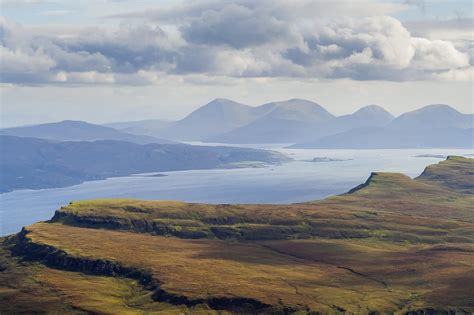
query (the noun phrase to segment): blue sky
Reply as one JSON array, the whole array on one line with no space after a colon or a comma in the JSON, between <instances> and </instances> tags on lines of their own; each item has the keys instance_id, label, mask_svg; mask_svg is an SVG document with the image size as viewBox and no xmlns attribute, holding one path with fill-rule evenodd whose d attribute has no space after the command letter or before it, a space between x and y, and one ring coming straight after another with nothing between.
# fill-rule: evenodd
<instances>
[{"instance_id":1,"label":"blue sky","mask_svg":"<svg viewBox=\"0 0 474 315\"><path fill-rule=\"evenodd\" d=\"M87 1L83 0L71 1L33 1L13 1L2 1L2 15L6 16L24 24L46 25L51 24L64 24L85 25L111 23L111 21L103 18L104 16L129 12L147 8L154 8L179 2L183 3L185 1L159 0L113 1ZM391 15L402 21L434 19L466 18L473 17L473 4L471 0L461 0L457 1L449 0L437 0L425 1L420 0L404 1L385 1L386 3L407 4L406 8Z\"/></svg>"},{"instance_id":2,"label":"blue sky","mask_svg":"<svg viewBox=\"0 0 474 315\"><path fill-rule=\"evenodd\" d=\"M177 119L216 97L228 98L251 105L297 97L316 101L335 114L347 114L366 104L378 104L395 114L435 103L446 103L463 112L473 112L472 80L474 59L473 14L473 1L390 1L364 0L358 1L274 0L137 1L115 0L78 1L44 0L2 0L0 26L2 127L66 119L80 119L96 122L151 118Z\"/></svg>"}]
</instances>

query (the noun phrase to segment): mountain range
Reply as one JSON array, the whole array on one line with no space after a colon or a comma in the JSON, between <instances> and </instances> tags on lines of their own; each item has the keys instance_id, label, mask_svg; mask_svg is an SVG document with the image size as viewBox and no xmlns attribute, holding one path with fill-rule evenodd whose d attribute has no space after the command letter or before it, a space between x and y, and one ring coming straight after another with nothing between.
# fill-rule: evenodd
<instances>
[{"instance_id":1,"label":"mountain range","mask_svg":"<svg viewBox=\"0 0 474 315\"><path fill-rule=\"evenodd\" d=\"M291 148L344 148L359 149L382 148L474 148L474 115L461 113L447 105L429 105L395 117L379 105L370 105L363 107L351 114L335 116L318 104L307 100L299 99L268 103L254 107L242 104L226 99L216 99L197 109L181 120L175 121L150 120L110 123L103 126L80 121L66 121L38 125L1 129L0 134L63 141L80 141L113 140L130 142L139 144L158 143L163 144L198 141L208 143L245 144L260 144L264 143L289 144Z\"/></svg>"},{"instance_id":2,"label":"mountain range","mask_svg":"<svg viewBox=\"0 0 474 315\"><path fill-rule=\"evenodd\" d=\"M293 143L292 148L420 148L456 147L469 148L473 147L473 140L474 115L464 114L447 105L429 105L395 117L379 105L368 105L351 114L338 116L332 114L319 104L307 100L297 99L269 103L253 107L225 99L216 99L199 108L184 118L174 122L150 121L107 124L122 131L128 131L132 129L133 133L146 135L179 141L193 141L240 144L277 143Z\"/></svg>"},{"instance_id":3,"label":"mountain range","mask_svg":"<svg viewBox=\"0 0 474 315\"><path fill-rule=\"evenodd\" d=\"M382 124L377 127L366 126L362 126L337 133L321 137L309 142L298 143L293 145L289 148L321 148L336 149L349 148L353 149L364 148L368 149L401 148L474 148L474 115L467 115L459 112L447 105L429 105L417 110L405 113L385 124Z\"/></svg>"}]
</instances>

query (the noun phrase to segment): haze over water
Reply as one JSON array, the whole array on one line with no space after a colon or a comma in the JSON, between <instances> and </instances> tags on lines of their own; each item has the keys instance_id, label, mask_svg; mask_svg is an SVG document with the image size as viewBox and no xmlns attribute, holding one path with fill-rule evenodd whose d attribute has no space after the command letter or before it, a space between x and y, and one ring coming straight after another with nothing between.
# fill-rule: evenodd
<instances>
[{"instance_id":1,"label":"haze over water","mask_svg":"<svg viewBox=\"0 0 474 315\"><path fill-rule=\"evenodd\" d=\"M319 199L346 192L351 188L365 181L372 171L402 172L412 177L419 175L427 165L439 162L441 158L425 157L415 157L419 155L471 155L474 151L455 149L354 150L296 150L273 148L285 153L292 157L295 161L263 168L196 170L188 171L162 172L167 177L157 177L135 176L112 178L106 180L86 182L82 184L64 188L35 190L20 190L0 195L0 215L1 219L0 236L17 232L24 226L42 220L50 219L56 209L75 200L106 198L124 198L178 200L192 202L215 203L293 203ZM334 159L343 159L346 161L318 162L309 162L315 157L326 157Z\"/></svg>"}]
</instances>

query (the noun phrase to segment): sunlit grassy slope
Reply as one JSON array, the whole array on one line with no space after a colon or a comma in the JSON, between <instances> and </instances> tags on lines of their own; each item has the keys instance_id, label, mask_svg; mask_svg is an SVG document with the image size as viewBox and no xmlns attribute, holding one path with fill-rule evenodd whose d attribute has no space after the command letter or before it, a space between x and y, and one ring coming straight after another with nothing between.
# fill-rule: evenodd
<instances>
[{"instance_id":1,"label":"sunlit grassy slope","mask_svg":"<svg viewBox=\"0 0 474 315\"><path fill-rule=\"evenodd\" d=\"M344 313L367 314L371 312L388 313L405 313L411 311L428 311L468 313L474 311L474 213L473 199L474 159L450 157L445 161L429 167L416 179L394 173L373 173L365 183L345 194L312 203L285 205L220 205L194 204L171 201L110 200L76 201L58 210L50 222L35 224L4 240L0 265L0 312L15 313L19 311L122 313L251 313Z\"/></svg>"}]
</instances>

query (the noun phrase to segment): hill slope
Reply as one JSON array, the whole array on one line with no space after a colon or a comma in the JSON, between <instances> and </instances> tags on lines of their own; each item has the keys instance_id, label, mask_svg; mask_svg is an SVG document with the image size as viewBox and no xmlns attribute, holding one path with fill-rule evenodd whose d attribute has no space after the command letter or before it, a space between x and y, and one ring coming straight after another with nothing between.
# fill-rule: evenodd
<instances>
[{"instance_id":1,"label":"hill slope","mask_svg":"<svg viewBox=\"0 0 474 315\"><path fill-rule=\"evenodd\" d=\"M342 131L339 128L339 133L317 137L313 141L301 142L291 146L291 148L340 148L363 149L388 148L474 148L474 115L463 114L446 105L430 105L417 110L403 114L384 125L377 127L369 127L365 124L353 125L353 129ZM341 125L350 126L352 124L343 122Z\"/></svg>"},{"instance_id":2,"label":"hill slope","mask_svg":"<svg viewBox=\"0 0 474 315\"><path fill-rule=\"evenodd\" d=\"M220 312L272 314L279 313L392 313L399 314L454 313L468 314L474 310L472 292L474 288L474 217L472 212L473 192L471 187L451 187L457 176L470 181L474 175L474 160L457 157L450 157L438 165L430 167L417 179L394 173L373 173L367 182L346 194L313 203L290 205L209 205L166 201L104 200L74 202L58 210L51 221L26 227L22 232L4 239L0 249L0 311L19 312L43 311L60 313L70 309L88 312L136 312L197 313L216 314Z\"/></svg>"},{"instance_id":3,"label":"hill slope","mask_svg":"<svg viewBox=\"0 0 474 315\"><path fill-rule=\"evenodd\" d=\"M280 143L293 142L301 139L312 138L316 129L331 120L335 117L318 104L306 100L296 99L286 101L270 103L260 106L260 108L270 108L271 110L261 117L248 124L241 127L220 135L206 139L209 142L234 143Z\"/></svg>"},{"instance_id":4,"label":"hill slope","mask_svg":"<svg viewBox=\"0 0 474 315\"><path fill-rule=\"evenodd\" d=\"M6 136L0 136L0 146L1 150L0 165L2 176L0 184L0 192L18 189L36 189L68 186L91 180L104 179L108 177L123 176L138 173L178 170L201 169L224 167L234 162L253 161L272 163L288 160L284 155L275 152L251 149L224 147L209 147L178 144L154 144L142 145L126 142L106 140L91 142L55 142L41 139Z\"/></svg>"},{"instance_id":5,"label":"hill slope","mask_svg":"<svg viewBox=\"0 0 474 315\"><path fill-rule=\"evenodd\" d=\"M29 126L0 129L0 135L6 135L22 137L32 137L51 140L64 141L84 141L107 140L127 141L140 144L157 143L165 144L176 143L172 141L156 138L149 136L129 134L125 132L118 131L113 128L89 123L81 121L72 121L66 120L66 121Z\"/></svg>"},{"instance_id":6,"label":"hill slope","mask_svg":"<svg viewBox=\"0 0 474 315\"><path fill-rule=\"evenodd\" d=\"M104 126L110 127L120 131L132 134L153 136L153 137L166 127L168 127L174 123L172 121L156 120L143 120L139 121L116 122L104 124Z\"/></svg>"},{"instance_id":7,"label":"hill slope","mask_svg":"<svg viewBox=\"0 0 474 315\"><path fill-rule=\"evenodd\" d=\"M313 149L382 149L407 148L474 148L474 129L443 128L426 130L395 130L378 127L366 127L354 129L344 132L319 138L315 141L300 143L290 146L290 148Z\"/></svg>"},{"instance_id":8,"label":"hill slope","mask_svg":"<svg viewBox=\"0 0 474 315\"><path fill-rule=\"evenodd\" d=\"M387 125L392 122L395 117L383 108L379 106L375 105L369 105L363 107L355 112L349 115L345 115L337 117L336 120L327 126L329 132L342 131L349 130L354 128L367 127L382 127Z\"/></svg>"},{"instance_id":9,"label":"hill slope","mask_svg":"<svg viewBox=\"0 0 474 315\"><path fill-rule=\"evenodd\" d=\"M296 143L291 148L344 148L359 149L382 148L473 148L472 131L474 124L474 115L463 114L448 105L431 105L403 114L396 118L379 105L370 105L363 107L351 114L336 117L316 103L301 98L269 103L255 107L248 106L225 99L216 99L193 112L183 119L175 122L149 121L117 123L109 125L120 130L136 134L142 134L183 141L195 141L225 143Z\"/></svg>"},{"instance_id":10,"label":"hill slope","mask_svg":"<svg viewBox=\"0 0 474 315\"><path fill-rule=\"evenodd\" d=\"M175 139L191 141L201 140L221 134L244 125L257 118L261 113L252 107L225 99L216 99L196 110L183 119L173 123L167 127L160 130L158 134L163 137L167 137L171 139Z\"/></svg>"},{"instance_id":11,"label":"hill slope","mask_svg":"<svg viewBox=\"0 0 474 315\"><path fill-rule=\"evenodd\" d=\"M461 129L474 128L474 115L463 114L447 105L428 105L417 110L405 113L394 119L388 127L391 129L400 130L417 130L443 128L456 128Z\"/></svg>"}]
</instances>

